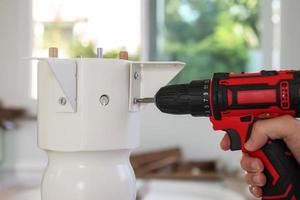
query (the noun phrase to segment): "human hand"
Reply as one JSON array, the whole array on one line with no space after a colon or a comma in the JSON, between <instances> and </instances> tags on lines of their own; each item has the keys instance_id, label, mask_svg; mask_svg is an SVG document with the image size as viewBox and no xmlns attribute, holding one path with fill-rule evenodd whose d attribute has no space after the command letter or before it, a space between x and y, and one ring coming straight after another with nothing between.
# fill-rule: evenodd
<instances>
[{"instance_id":1,"label":"human hand","mask_svg":"<svg viewBox=\"0 0 300 200\"><path fill-rule=\"evenodd\" d=\"M245 148L249 151L255 151L263 147L269 139L281 139L285 142L292 153L300 165L300 122L296 119L290 116L286 115L275 118L259 121L254 124L253 127L251 136L245 145ZM263 173L264 167L262 161L257 158L254 158L245 153L244 153L241 159L240 163L242 168L247 172L245 176L245 180L250 186L250 191L254 196L258 197L262 197L262 191L261 187L266 184L266 177ZM226 151L230 149L230 140L227 133L223 138L220 144L221 148Z\"/></svg>"}]
</instances>

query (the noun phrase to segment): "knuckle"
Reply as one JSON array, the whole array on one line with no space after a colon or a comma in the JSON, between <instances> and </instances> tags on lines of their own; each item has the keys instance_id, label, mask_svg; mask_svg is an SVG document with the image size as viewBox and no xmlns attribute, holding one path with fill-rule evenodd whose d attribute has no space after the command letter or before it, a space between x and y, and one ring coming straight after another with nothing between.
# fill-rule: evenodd
<instances>
[{"instance_id":1,"label":"knuckle","mask_svg":"<svg viewBox=\"0 0 300 200\"><path fill-rule=\"evenodd\" d=\"M242 165L244 161L245 157L244 155L243 155L240 160L240 165Z\"/></svg>"},{"instance_id":2,"label":"knuckle","mask_svg":"<svg viewBox=\"0 0 300 200\"><path fill-rule=\"evenodd\" d=\"M289 119L291 126L294 130L299 130L300 126L299 121L293 117L291 116L287 116L289 117L288 121Z\"/></svg>"},{"instance_id":3,"label":"knuckle","mask_svg":"<svg viewBox=\"0 0 300 200\"><path fill-rule=\"evenodd\" d=\"M263 174L261 174L262 180L262 186L266 184L267 180L266 181L266 176Z\"/></svg>"},{"instance_id":4,"label":"knuckle","mask_svg":"<svg viewBox=\"0 0 300 200\"><path fill-rule=\"evenodd\" d=\"M282 119L281 117L283 123L281 124L285 124L287 127L292 128L290 127L295 128L293 127L298 126L297 120L293 117L289 115L284 115L283 117L282 115Z\"/></svg>"},{"instance_id":5,"label":"knuckle","mask_svg":"<svg viewBox=\"0 0 300 200\"><path fill-rule=\"evenodd\" d=\"M241 167L246 171L251 171L251 160L248 158L243 158L240 162Z\"/></svg>"},{"instance_id":6,"label":"knuckle","mask_svg":"<svg viewBox=\"0 0 300 200\"><path fill-rule=\"evenodd\" d=\"M254 123L252 133L263 133L264 131L264 127L261 121L258 121Z\"/></svg>"},{"instance_id":7,"label":"knuckle","mask_svg":"<svg viewBox=\"0 0 300 200\"><path fill-rule=\"evenodd\" d=\"M241 168L245 170L244 167L244 159L243 161L241 158L240 163Z\"/></svg>"},{"instance_id":8,"label":"knuckle","mask_svg":"<svg viewBox=\"0 0 300 200\"><path fill-rule=\"evenodd\" d=\"M243 156L240 160L240 164L242 168L243 169L248 172L253 173L262 172L264 168L264 167L262 163L259 159L247 156Z\"/></svg>"},{"instance_id":9,"label":"knuckle","mask_svg":"<svg viewBox=\"0 0 300 200\"><path fill-rule=\"evenodd\" d=\"M246 183L253 186L262 187L264 186L266 182L264 174L260 173L247 173L244 178Z\"/></svg>"},{"instance_id":10,"label":"knuckle","mask_svg":"<svg viewBox=\"0 0 300 200\"><path fill-rule=\"evenodd\" d=\"M252 178L252 176L248 173L246 173L246 175L244 177L245 182L249 185L253 185Z\"/></svg>"},{"instance_id":11,"label":"knuckle","mask_svg":"<svg viewBox=\"0 0 300 200\"><path fill-rule=\"evenodd\" d=\"M241 156L243 157L240 159L240 164L243 169L245 169L246 164L247 162L247 158L245 156Z\"/></svg>"},{"instance_id":12,"label":"knuckle","mask_svg":"<svg viewBox=\"0 0 300 200\"><path fill-rule=\"evenodd\" d=\"M290 131L286 131L286 136L284 137L287 137L294 134L295 133L300 129L300 124L298 120L297 120L293 117L289 115L284 115L286 116L282 116L284 123L282 124L285 124L287 128L287 130L291 130Z\"/></svg>"},{"instance_id":13,"label":"knuckle","mask_svg":"<svg viewBox=\"0 0 300 200\"><path fill-rule=\"evenodd\" d=\"M258 166L258 170L259 172L263 172L263 171L265 167L263 163L260 159L256 159L258 160L256 161Z\"/></svg>"},{"instance_id":14,"label":"knuckle","mask_svg":"<svg viewBox=\"0 0 300 200\"><path fill-rule=\"evenodd\" d=\"M292 121L295 119L291 116L289 115L286 115L282 116L282 119L286 121Z\"/></svg>"}]
</instances>

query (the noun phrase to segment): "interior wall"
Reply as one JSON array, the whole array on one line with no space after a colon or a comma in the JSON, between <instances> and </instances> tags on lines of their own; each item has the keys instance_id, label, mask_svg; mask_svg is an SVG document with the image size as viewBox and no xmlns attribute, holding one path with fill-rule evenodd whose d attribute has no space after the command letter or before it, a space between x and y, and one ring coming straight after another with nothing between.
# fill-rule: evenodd
<instances>
[{"instance_id":1,"label":"interior wall","mask_svg":"<svg viewBox=\"0 0 300 200\"><path fill-rule=\"evenodd\" d=\"M282 0L281 3L281 43L280 41L281 47L281 54L280 58L281 62L281 68L284 69L300 69L300 27L299 23L300 15L299 8L300 10L300 1L296 0Z\"/></svg>"},{"instance_id":2,"label":"interior wall","mask_svg":"<svg viewBox=\"0 0 300 200\"><path fill-rule=\"evenodd\" d=\"M32 100L30 98L30 81L28 81L30 77L30 62L22 58L31 56L32 33L31 0L1 0L0 5L0 42L1 46L0 51L0 98L5 105L21 106L25 106L27 107L33 104Z\"/></svg>"},{"instance_id":3,"label":"interior wall","mask_svg":"<svg viewBox=\"0 0 300 200\"><path fill-rule=\"evenodd\" d=\"M272 13L272 1L274 0L263 0L261 1L260 14L260 21L262 25L261 28L261 42L263 57L263 67L272 66L272 57L273 39L273 32Z\"/></svg>"},{"instance_id":4,"label":"interior wall","mask_svg":"<svg viewBox=\"0 0 300 200\"><path fill-rule=\"evenodd\" d=\"M31 63L23 58L31 56L32 40L32 27L31 0L1 0L0 3L0 65L0 99L5 106L23 107L30 111L35 107L36 102L30 98L30 69ZM46 157L44 153L37 148L36 121L26 121L24 122L19 122L16 130L4 132L4 153L4 161L0 166L1 169L29 169L40 168L46 163Z\"/></svg>"}]
</instances>

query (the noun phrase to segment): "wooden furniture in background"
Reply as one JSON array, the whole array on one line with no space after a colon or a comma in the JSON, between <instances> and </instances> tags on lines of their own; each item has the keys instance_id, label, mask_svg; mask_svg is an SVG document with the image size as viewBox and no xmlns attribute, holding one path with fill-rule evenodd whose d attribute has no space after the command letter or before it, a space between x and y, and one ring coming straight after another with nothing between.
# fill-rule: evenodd
<instances>
[{"instance_id":1,"label":"wooden furniture in background","mask_svg":"<svg viewBox=\"0 0 300 200\"><path fill-rule=\"evenodd\" d=\"M184 161L182 158L182 154L180 148L172 148L170 149L151 152L143 153L132 155L130 160L135 172L136 176L139 178L158 179L162 179L201 180L214 180L222 178L221 174L217 172L216 165L216 161Z\"/></svg>"},{"instance_id":2,"label":"wooden furniture in background","mask_svg":"<svg viewBox=\"0 0 300 200\"><path fill-rule=\"evenodd\" d=\"M26 115L25 109L19 108L4 108L0 102L0 127L4 128L2 129L7 129L7 127L6 125L8 121L10 122L14 122L19 119L24 118Z\"/></svg>"}]
</instances>

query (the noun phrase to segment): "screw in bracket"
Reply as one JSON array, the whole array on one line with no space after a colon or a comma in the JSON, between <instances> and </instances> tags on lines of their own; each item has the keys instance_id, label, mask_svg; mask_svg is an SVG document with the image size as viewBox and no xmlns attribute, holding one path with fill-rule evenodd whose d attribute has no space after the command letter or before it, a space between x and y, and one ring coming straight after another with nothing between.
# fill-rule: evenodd
<instances>
[{"instance_id":1,"label":"screw in bracket","mask_svg":"<svg viewBox=\"0 0 300 200\"><path fill-rule=\"evenodd\" d=\"M106 95L102 95L99 99L101 105L103 106L107 106L109 104L109 100L110 100L108 95L104 94Z\"/></svg>"},{"instance_id":2,"label":"screw in bracket","mask_svg":"<svg viewBox=\"0 0 300 200\"><path fill-rule=\"evenodd\" d=\"M48 51L50 51L48 53L50 58L57 58L58 56L58 48L54 47L50 47Z\"/></svg>"},{"instance_id":3,"label":"screw in bracket","mask_svg":"<svg viewBox=\"0 0 300 200\"><path fill-rule=\"evenodd\" d=\"M59 104L63 106L65 106L67 103L67 99L64 97L60 97L59 100Z\"/></svg>"},{"instance_id":4,"label":"screw in bracket","mask_svg":"<svg viewBox=\"0 0 300 200\"><path fill-rule=\"evenodd\" d=\"M140 78L140 73L139 72L135 72L134 75L134 79L137 80Z\"/></svg>"},{"instance_id":5,"label":"screw in bracket","mask_svg":"<svg viewBox=\"0 0 300 200\"><path fill-rule=\"evenodd\" d=\"M103 48L97 48L97 58L103 58Z\"/></svg>"}]
</instances>

